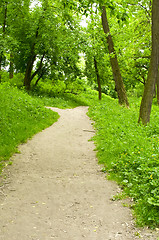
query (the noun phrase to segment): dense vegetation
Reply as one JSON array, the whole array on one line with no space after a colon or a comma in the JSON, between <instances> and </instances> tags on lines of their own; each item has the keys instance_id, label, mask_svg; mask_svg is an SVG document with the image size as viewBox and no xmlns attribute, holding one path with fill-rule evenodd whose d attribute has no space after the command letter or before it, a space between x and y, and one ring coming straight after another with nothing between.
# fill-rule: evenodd
<instances>
[{"instance_id":1,"label":"dense vegetation","mask_svg":"<svg viewBox=\"0 0 159 240\"><path fill-rule=\"evenodd\" d=\"M33 135L38 132L44 129L54 123L58 118L58 114L47 109L43 107L42 103L38 99L32 98L25 92L22 92L16 88L11 87L7 84L3 84L5 85L0 85L0 103L1 101L0 110L0 173L2 169L5 164L4 160L8 160L11 155L15 152L19 144L24 142Z\"/></svg>"},{"instance_id":2,"label":"dense vegetation","mask_svg":"<svg viewBox=\"0 0 159 240\"><path fill-rule=\"evenodd\" d=\"M104 164L103 170L109 174L111 179L114 179L123 186L124 192L134 200L135 205L133 208L137 217L137 223L140 225L145 225L154 226L159 225L159 152L158 154L159 146L159 129L157 124L159 120L159 116L156 112L158 107L153 106L153 121L147 127L137 124L139 101L135 99L132 100L136 102L132 104L130 109L119 107L117 101L107 97L102 102L90 107L89 115L95 122L95 126L97 130L96 136L94 138L96 145L97 155L100 163Z\"/></svg>"},{"instance_id":3,"label":"dense vegetation","mask_svg":"<svg viewBox=\"0 0 159 240\"><path fill-rule=\"evenodd\" d=\"M159 4L157 0L143 0L139 1L117 0L113 1L99 0L80 1L72 0L51 1L45 0L36 1L24 0L2 0L0 7L0 123L0 172L11 155L16 151L18 144L22 143L39 131L49 126L58 119L58 115L47 109L43 106L53 106L61 108L70 108L85 105L90 106L89 115L94 120L97 131L94 139L97 147L99 162L104 164L103 171L107 171L112 179L116 179L123 187L125 193L134 199L135 204L133 208L137 217L138 224L154 227L159 225L159 159L158 155L159 133L158 123L159 119L158 113L159 95L159 76L158 72L159 60ZM150 117L152 101L153 107L150 122Z\"/></svg>"}]
</instances>

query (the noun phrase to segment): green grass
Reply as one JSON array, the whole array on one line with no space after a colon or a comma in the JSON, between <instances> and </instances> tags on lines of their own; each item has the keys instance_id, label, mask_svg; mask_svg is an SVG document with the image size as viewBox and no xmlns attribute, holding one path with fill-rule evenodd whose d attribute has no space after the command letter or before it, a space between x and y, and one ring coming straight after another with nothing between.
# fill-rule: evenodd
<instances>
[{"instance_id":1,"label":"green grass","mask_svg":"<svg viewBox=\"0 0 159 240\"><path fill-rule=\"evenodd\" d=\"M71 108L83 105L89 105L91 100L98 97L96 92L89 92L82 94L78 95L68 94L59 95L56 97L50 97L46 95L39 95L31 92L29 96L27 92L18 89L9 85L8 83L3 83L5 84L0 84L0 122L0 173L6 164L11 164L11 162L7 162L13 153L17 152L17 148L19 144L26 142L29 137L30 139L33 135L49 126L55 122L59 117L57 113L45 108L44 106L51 106L61 108Z\"/></svg>"},{"instance_id":2,"label":"green grass","mask_svg":"<svg viewBox=\"0 0 159 240\"><path fill-rule=\"evenodd\" d=\"M58 118L58 114L50 110L45 108L39 100L31 97L26 93L19 90L15 88L8 86L8 84L0 85L0 144L0 172L4 166L11 155L16 152L17 148L20 143L24 143L27 139L31 137L38 132L49 126L55 122Z\"/></svg>"},{"instance_id":3,"label":"green grass","mask_svg":"<svg viewBox=\"0 0 159 240\"><path fill-rule=\"evenodd\" d=\"M58 118L58 114L43 107L50 106L61 108L71 108L79 106L89 106L89 115L95 122L96 134L94 138L96 146L99 163L104 164L103 171L106 171L109 178L114 179L122 186L124 193L134 199L134 204L133 208L137 221L138 225L142 226L146 225L152 227L159 227L159 123L158 106L153 106L151 117L151 123L145 127L137 123L140 103L139 99L134 98L130 99L131 105L130 109L119 106L118 101L107 96L103 95L103 100L99 102L97 92L89 90L77 95L69 94L64 94L51 97L47 94L43 95L35 92L29 95L25 92L4 84L0 86L0 99L1 103L0 108L0 169L1 171L9 157L16 151L19 144L24 142L38 132L54 123ZM12 164L11 161L7 163Z\"/></svg>"},{"instance_id":4,"label":"green grass","mask_svg":"<svg viewBox=\"0 0 159 240\"><path fill-rule=\"evenodd\" d=\"M158 107L154 105L151 116L151 123L145 127L137 123L139 111L140 102L133 99L130 110L119 106L117 101L110 98L111 97L107 97L101 102L91 106L89 112L89 116L95 121L96 135L94 139L98 153L97 155L100 163L104 164L104 169L102 170L109 172L109 178L114 179L122 186L127 195L133 198L135 205L133 206L138 225L142 226L147 225L153 227L159 226L159 126L158 124L159 120Z\"/></svg>"},{"instance_id":5,"label":"green grass","mask_svg":"<svg viewBox=\"0 0 159 240\"><path fill-rule=\"evenodd\" d=\"M58 94L55 96L51 97L50 94L40 94L39 96L38 92L30 92L30 94L33 98L38 99L39 99L44 106L50 106L59 108L63 109L68 108L74 108L80 106L87 106L91 105L94 101L94 100L98 101L98 95L96 91L88 90L86 91L77 95L68 93Z\"/></svg>"}]
</instances>

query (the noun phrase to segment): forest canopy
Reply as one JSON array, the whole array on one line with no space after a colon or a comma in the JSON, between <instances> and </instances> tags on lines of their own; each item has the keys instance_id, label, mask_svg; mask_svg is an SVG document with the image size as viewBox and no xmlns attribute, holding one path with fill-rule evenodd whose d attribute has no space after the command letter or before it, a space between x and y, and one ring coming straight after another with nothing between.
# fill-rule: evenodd
<instances>
[{"instance_id":1,"label":"forest canopy","mask_svg":"<svg viewBox=\"0 0 159 240\"><path fill-rule=\"evenodd\" d=\"M118 98L120 104L129 107L127 92L135 93L138 96L142 96L144 87L149 88L146 84L149 73L151 80L153 77L151 90L145 90L152 93L147 98L151 101L141 108L139 118L145 125L149 120L151 107L146 111L146 105L151 106L153 97L158 94L156 88L158 67L150 68L150 61L154 49L153 58L157 58L158 46L156 48L152 47L157 45L159 39L153 44L153 31L158 39L158 30L154 27L158 22L157 14L158 4L156 0L152 1L148 0L136 1L119 0L113 1L109 0L71 1L64 0L56 1L43 0L39 1L21 0L3 0L0 9L0 81L7 81L8 76L11 83L15 84L19 87L25 86L26 90L35 89L50 92L50 94L55 94L63 92L71 92L76 93L84 90L88 86L99 91L99 100L102 96L102 92L114 98ZM147 111L146 119L141 113ZM158 66L157 59L154 66ZM155 72L154 75L149 72Z\"/></svg>"}]
</instances>

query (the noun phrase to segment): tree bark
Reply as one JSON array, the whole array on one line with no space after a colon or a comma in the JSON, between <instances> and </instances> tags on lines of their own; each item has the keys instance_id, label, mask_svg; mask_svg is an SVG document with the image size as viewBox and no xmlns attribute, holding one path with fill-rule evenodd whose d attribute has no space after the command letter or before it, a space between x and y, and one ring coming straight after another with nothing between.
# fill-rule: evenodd
<instances>
[{"instance_id":1,"label":"tree bark","mask_svg":"<svg viewBox=\"0 0 159 240\"><path fill-rule=\"evenodd\" d=\"M117 57L116 52L114 48L113 40L111 35L110 32L107 16L106 11L106 7L104 6L102 6L102 23L104 32L106 35L107 42L108 44L108 48L110 56L110 61L112 69L114 79L119 101L119 104L124 105L128 107L129 107L129 105L127 97L126 92L123 81L120 70Z\"/></svg>"},{"instance_id":2,"label":"tree bark","mask_svg":"<svg viewBox=\"0 0 159 240\"><path fill-rule=\"evenodd\" d=\"M45 71L44 70L43 68L37 80L36 81L35 85L33 86L37 86L38 83L42 77Z\"/></svg>"},{"instance_id":3,"label":"tree bark","mask_svg":"<svg viewBox=\"0 0 159 240\"><path fill-rule=\"evenodd\" d=\"M4 40L6 30L6 26L7 16L7 2L4 9L4 16L3 27L3 31L2 36ZM0 53L0 83L2 79L1 80L2 76L1 78L2 71L2 67L3 53L3 48Z\"/></svg>"},{"instance_id":4,"label":"tree bark","mask_svg":"<svg viewBox=\"0 0 159 240\"><path fill-rule=\"evenodd\" d=\"M153 0L152 9L152 44L151 59L150 66L146 83L144 89L144 91L140 107L139 119L138 122L142 121L142 122L145 126L150 120L151 109L153 97L154 90L154 86L157 81L158 76L159 60L159 13L159 1L157 0Z\"/></svg>"},{"instance_id":5,"label":"tree bark","mask_svg":"<svg viewBox=\"0 0 159 240\"><path fill-rule=\"evenodd\" d=\"M31 78L31 82L33 78L39 73L42 68L43 64L43 60L45 55L45 52L41 58L39 66L36 71L32 74Z\"/></svg>"},{"instance_id":6,"label":"tree bark","mask_svg":"<svg viewBox=\"0 0 159 240\"><path fill-rule=\"evenodd\" d=\"M13 59L13 55L11 52L10 57L10 62L9 75L9 79L12 79L13 77L14 72Z\"/></svg>"},{"instance_id":7,"label":"tree bark","mask_svg":"<svg viewBox=\"0 0 159 240\"><path fill-rule=\"evenodd\" d=\"M44 6L42 15L40 16L38 25L36 31L34 42L32 46L30 56L27 64L24 80L24 85L27 90L30 90L31 84L31 82L34 76L34 74L32 75L33 66L36 59L35 48L36 43L39 35L39 31L40 25L41 22L44 17L44 14L46 10L48 5L48 1L46 1L48 0L44 1ZM37 74L36 72L35 76ZM42 59L43 60L44 56Z\"/></svg>"},{"instance_id":8,"label":"tree bark","mask_svg":"<svg viewBox=\"0 0 159 240\"><path fill-rule=\"evenodd\" d=\"M31 75L35 59L36 59L36 54L33 52L28 61L26 70L25 75L24 81L24 85L26 89L26 90L30 90L31 80Z\"/></svg>"},{"instance_id":9,"label":"tree bark","mask_svg":"<svg viewBox=\"0 0 159 240\"><path fill-rule=\"evenodd\" d=\"M97 62L95 56L94 59L94 65L97 78L98 87L99 99L100 101L102 97L101 86L100 78L98 70Z\"/></svg>"},{"instance_id":10,"label":"tree bark","mask_svg":"<svg viewBox=\"0 0 159 240\"><path fill-rule=\"evenodd\" d=\"M26 89L26 90L30 90L31 80L32 80L31 77L33 66L36 58L35 49L36 41L38 37L39 31L39 26L38 26L36 31L35 38L34 42L32 46L30 55L29 60L28 60L25 74L24 81L24 85Z\"/></svg>"}]
</instances>

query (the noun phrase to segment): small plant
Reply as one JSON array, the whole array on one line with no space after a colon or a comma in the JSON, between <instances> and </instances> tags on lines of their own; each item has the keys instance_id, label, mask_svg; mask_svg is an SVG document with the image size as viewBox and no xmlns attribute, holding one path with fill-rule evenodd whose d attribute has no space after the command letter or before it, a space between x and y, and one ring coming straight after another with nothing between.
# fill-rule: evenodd
<instances>
[{"instance_id":1,"label":"small plant","mask_svg":"<svg viewBox=\"0 0 159 240\"><path fill-rule=\"evenodd\" d=\"M131 109L127 109L119 106L116 100L106 97L106 99L91 106L90 105L89 116L95 121L96 135L94 139L96 145L97 155L100 163L104 164L104 171L106 170L109 175L109 179L114 179L121 185L127 195L134 199L133 209L137 217L137 223L141 226L147 225L153 227L159 226L159 129L158 124L159 120L159 116L157 112L156 106L153 106L153 110L151 118L151 123L145 127L137 123L139 109L138 108L138 104L133 98L133 104L131 104Z\"/></svg>"}]
</instances>

